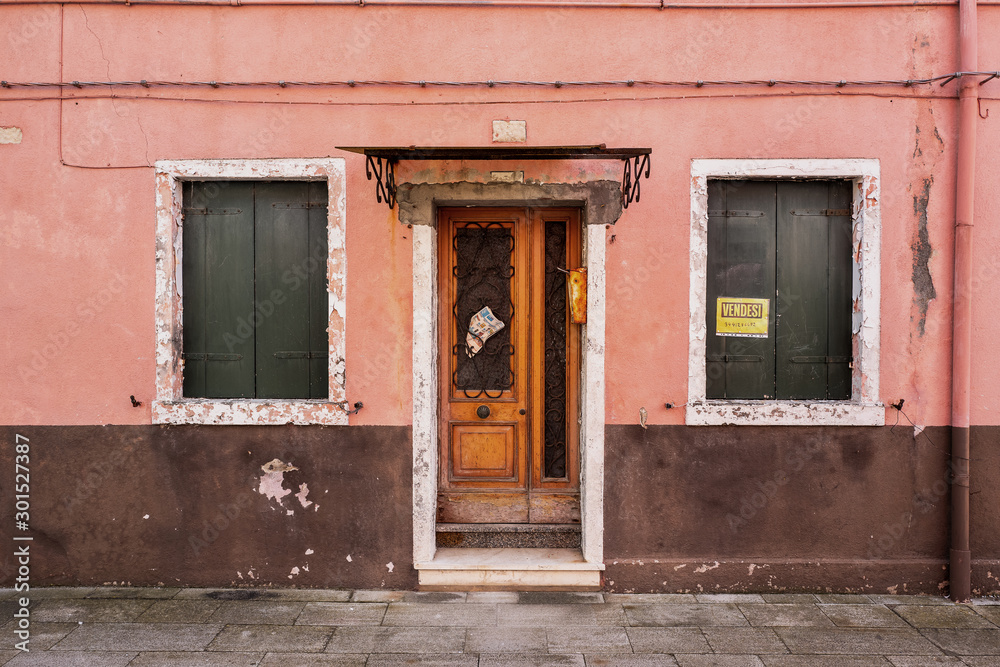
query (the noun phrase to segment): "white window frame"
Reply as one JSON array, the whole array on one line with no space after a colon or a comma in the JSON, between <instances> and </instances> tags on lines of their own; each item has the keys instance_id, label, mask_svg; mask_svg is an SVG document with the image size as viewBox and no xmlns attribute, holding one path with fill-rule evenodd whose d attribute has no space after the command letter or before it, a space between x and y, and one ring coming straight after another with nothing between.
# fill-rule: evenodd
<instances>
[{"instance_id":1,"label":"white window frame","mask_svg":"<svg viewBox=\"0 0 1000 667\"><path fill-rule=\"evenodd\" d=\"M879 402L880 336L880 169L878 159L693 159L691 170L690 297L689 380L686 425L885 425L885 406ZM840 401L798 400L738 400L706 398L706 317L708 246L708 181L720 179L843 179L852 181L853 201L852 211L853 275L853 311L852 334L853 351L852 392L851 399Z\"/></svg>"},{"instance_id":2,"label":"white window frame","mask_svg":"<svg viewBox=\"0 0 1000 667\"><path fill-rule=\"evenodd\" d=\"M312 159L208 160L157 161L155 165L156 204L156 398L152 404L152 423L177 424L238 424L261 425L294 423L299 424L348 425L345 378L346 269L345 239L346 209L345 184L345 162L342 157ZM182 347L183 305L182 259L183 240L182 195L183 182L192 180L249 181L301 180L327 181L328 189L328 242L327 273L329 288L329 348L328 352L329 392L327 399L213 399L184 397Z\"/></svg>"}]
</instances>

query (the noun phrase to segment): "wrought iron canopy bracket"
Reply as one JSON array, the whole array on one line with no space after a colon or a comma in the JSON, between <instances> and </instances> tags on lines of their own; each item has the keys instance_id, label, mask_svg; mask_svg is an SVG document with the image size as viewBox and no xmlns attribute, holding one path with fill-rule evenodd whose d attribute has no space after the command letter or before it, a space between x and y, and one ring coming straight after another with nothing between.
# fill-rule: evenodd
<instances>
[{"instance_id":1,"label":"wrought iron canopy bracket","mask_svg":"<svg viewBox=\"0 0 1000 667\"><path fill-rule=\"evenodd\" d=\"M565 160L588 159L618 159L624 161L624 171L621 184L623 208L628 208L630 203L639 201L641 196L640 179L649 178L651 148L607 148L604 144L587 146L522 147L340 147L337 149L366 155L366 178L376 181L376 200L380 203L385 202L390 209L395 207L396 197L395 164L402 160Z\"/></svg>"}]
</instances>

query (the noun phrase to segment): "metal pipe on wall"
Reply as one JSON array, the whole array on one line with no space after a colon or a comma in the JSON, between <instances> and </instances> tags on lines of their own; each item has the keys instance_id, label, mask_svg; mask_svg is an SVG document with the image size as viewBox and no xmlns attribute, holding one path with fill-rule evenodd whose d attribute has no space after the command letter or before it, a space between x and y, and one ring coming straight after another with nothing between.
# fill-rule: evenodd
<instances>
[{"instance_id":1,"label":"metal pipe on wall","mask_svg":"<svg viewBox=\"0 0 1000 667\"><path fill-rule=\"evenodd\" d=\"M976 164L976 126L978 115L978 80L969 76L961 78L960 85L956 182L953 321L952 402L952 447L951 540L949 568L950 596L954 602L967 602L971 595L970 506L969 482L970 478L970 407L972 295L972 244ZM977 0L960 0L959 42L960 46L960 65L963 70L974 71L978 63Z\"/></svg>"}]
</instances>

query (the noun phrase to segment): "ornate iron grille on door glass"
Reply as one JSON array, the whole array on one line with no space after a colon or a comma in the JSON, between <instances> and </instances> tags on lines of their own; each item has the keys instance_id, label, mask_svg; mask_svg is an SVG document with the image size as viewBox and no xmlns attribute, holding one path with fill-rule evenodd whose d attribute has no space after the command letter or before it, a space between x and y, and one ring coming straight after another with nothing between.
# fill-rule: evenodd
<instances>
[{"instance_id":1,"label":"ornate iron grille on door glass","mask_svg":"<svg viewBox=\"0 0 1000 667\"><path fill-rule=\"evenodd\" d=\"M453 382L456 389L463 391L467 398L485 397L498 398L515 383L511 362L515 349L511 342L514 312L511 288L514 267L512 261L514 246L513 228L508 224L470 222L457 226L453 240L456 261L452 269L456 284L456 293L454 311L457 342L452 352L456 360ZM474 315L487 306L506 326L487 340L479 352L470 358L465 341L470 321Z\"/></svg>"},{"instance_id":2,"label":"ornate iron grille on door glass","mask_svg":"<svg viewBox=\"0 0 1000 667\"><path fill-rule=\"evenodd\" d=\"M567 309L566 274L559 269L566 265L566 223L562 221L545 221L545 300L544 333L545 355L544 428L545 447L544 464L544 476L548 478L564 478L566 474L566 363Z\"/></svg>"}]
</instances>

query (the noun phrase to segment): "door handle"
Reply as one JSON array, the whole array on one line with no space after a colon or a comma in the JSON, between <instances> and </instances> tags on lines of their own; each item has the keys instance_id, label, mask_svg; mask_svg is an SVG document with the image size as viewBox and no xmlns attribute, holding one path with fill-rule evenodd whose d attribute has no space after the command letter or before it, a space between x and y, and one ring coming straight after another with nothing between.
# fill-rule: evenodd
<instances>
[{"instance_id":1,"label":"door handle","mask_svg":"<svg viewBox=\"0 0 1000 667\"><path fill-rule=\"evenodd\" d=\"M519 414L523 416L524 415L526 414L526 410L522 408L522 409L519 410Z\"/></svg>"},{"instance_id":2,"label":"door handle","mask_svg":"<svg viewBox=\"0 0 1000 667\"><path fill-rule=\"evenodd\" d=\"M489 406L485 405L480 405L476 411L477 416L481 419L485 419L489 417L491 413Z\"/></svg>"}]
</instances>

